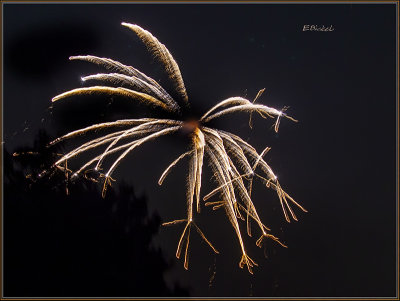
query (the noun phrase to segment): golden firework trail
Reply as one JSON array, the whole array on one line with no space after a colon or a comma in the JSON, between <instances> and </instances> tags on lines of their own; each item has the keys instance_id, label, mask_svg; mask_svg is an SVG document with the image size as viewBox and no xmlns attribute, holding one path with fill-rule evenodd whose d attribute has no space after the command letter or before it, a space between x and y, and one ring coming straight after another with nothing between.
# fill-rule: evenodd
<instances>
[{"instance_id":1,"label":"golden firework trail","mask_svg":"<svg viewBox=\"0 0 400 301\"><path fill-rule=\"evenodd\" d=\"M134 32L161 63L173 84L179 100L175 99L153 79L136 69L113 60L90 55L78 56L71 56L69 60L81 60L103 66L112 73L102 73L81 77L82 81L92 81L117 85L120 87L96 86L74 89L55 96L53 102L76 95L101 94L112 96L120 96L152 106L157 107L174 116L180 116L182 120L149 118L119 120L96 124L69 133L51 142L52 145L61 141L105 129L114 131L89 141L63 155L52 167L73 173L71 177L78 177L93 169L98 171L103 182L103 196L112 180L112 174L121 162L136 148L149 141L183 130L190 131L191 142L190 149L181 155L168 166L162 174L158 182L160 186L174 166L185 157L189 157L189 165L187 189L187 217L162 224L165 225L186 224L179 239L176 254L179 259L184 247L184 268L188 269L190 233L193 228L215 253L219 252L206 237L195 222L194 215L201 211L201 184L204 159L207 158L209 165L213 172L217 187L202 198L206 206L212 206L213 210L224 208L227 216L236 234L242 254L239 265L242 269L246 265L249 272L253 274L252 267L257 265L247 254L238 220L245 220L247 235L252 236L251 219L257 224L261 235L255 244L260 247L264 239L269 238L286 247L278 238L269 233L270 229L264 225L259 216L251 197L253 178L260 179L266 186L276 191L286 220L290 223L290 218L298 220L290 205L294 204L303 211L307 211L283 190L272 169L263 158L270 148L266 148L260 153L241 138L231 133L206 126L211 120L236 112L246 112L250 114L249 125L252 129L253 113L257 113L263 118L275 118L274 128L277 133L282 116L296 122L296 120L284 113L285 109L279 110L255 102L266 89L260 90L253 101L240 97L232 97L218 103L208 111L197 121L186 122L181 109L189 106L188 97L182 76L178 65L167 48L149 32L134 24L124 23L121 24ZM92 157L74 172L67 168L67 161L75 158L83 153L89 153ZM110 166L103 174L103 164L107 160L112 162ZM219 195L219 201L207 201L215 195Z\"/></svg>"}]
</instances>

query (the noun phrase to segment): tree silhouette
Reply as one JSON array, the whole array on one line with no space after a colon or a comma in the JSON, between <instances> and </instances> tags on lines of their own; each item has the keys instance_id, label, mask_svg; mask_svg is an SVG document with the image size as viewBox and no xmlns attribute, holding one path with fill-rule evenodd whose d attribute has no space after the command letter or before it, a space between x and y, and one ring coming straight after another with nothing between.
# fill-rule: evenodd
<instances>
[{"instance_id":1,"label":"tree silhouette","mask_svg":"<svg viewBox=\"0 0 400 301\"><path fill-rule=\"evenodd\" d=\"M4 295L10 297L42 297L111 296L115 297L144 296L187 296L189 291L176 284L170 289L164 279L164 274L172 265L163 256L161 250L151 246L152 239L159 229L161 220L156 213L149 215L145 196L136 197L133 187L122 183L115 189L108 191L106 197L102 198L98 185L87 179L81 179L72 184L61 171L48 176L37 177L40 172L54 162L58 150L45 148L50 139L45 131L40 131L35 140L33 148L25 147L19 149L12 155L4 150Z\"/></svg>"}]
</instances>

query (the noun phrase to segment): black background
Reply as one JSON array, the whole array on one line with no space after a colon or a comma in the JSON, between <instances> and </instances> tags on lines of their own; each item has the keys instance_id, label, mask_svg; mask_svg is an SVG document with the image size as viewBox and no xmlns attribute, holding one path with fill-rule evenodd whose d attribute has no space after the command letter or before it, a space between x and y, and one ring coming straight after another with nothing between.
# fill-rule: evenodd
<instances>
[{"instance_id":1,"label":"black background","mask_svg":"<svg viewBox=\"0 0 400 301\"><path fill-rule=\"evenodd\" d=\"M163 228L154 232L151 245L156 246L170 266L167 270L154 268L146 279L143 265L130 267L129 272L113 269L114 277L96 277L100 269L105 276L111 273L110 267L122 257L130 260L124 243L113 248L101 243L103 229L91 237L104 216L112 215L106 203L89 201L90 196L69 204L70 211L63 211L67 196L62 188L49 209L33 197L27 210L26 201L7 192L7 182L4 187L4 296L69 296L110 294L115 296L164 295L161 286L178 284L186 288L185 292L177 290L169 294L200 296L392 296L396 294L395 281L396 233L395 158L396 151L395 4L53 4L3 4L3 112L4 148L11 153L22 146L31 146L40 127L53 137L95 122L123 117L134 118L156 114L142 107L104 100L80 98L51 105L50 99L60 93L81 86L80 76L101 72L99 68L84 62L68 61L70 55L88 54L111 58L135 67L172 89L163 71L134 34L119 24L125 22L137 24L153 33L171 52L180 66L194 113L201 114L217 102L232 96L241 96L253 99L260 88L267 88L259 102L277 108L290 106L288 113L298 119L298 124L284 119L278 135L273 132L272 121L256 118L253 131L247 127L248 117L237 114L222 118L214 125L240 135L260 151L266 146L273 147L266 157L285 190L308 209L309 213L299 213L299 222L287 224L283 218L277 196L260 185L255 186L254 202L265 222L290 248L284 249L269 241L265 250L254 247L257 236L245 239L249 254L259 265L252 276L239 268L240 247L224 213L203 207L198 223L221 254L215 256L196 234L192 236L189 271L183 270L183 263L173 257L182 226ZM180 163L160 188L157 181L164 168L185 149L186 138L173 136L151 143L136 151L115 174L116 179L134 187L137 196L147 196L148 215L155 214L163 221L185 218L185 162ZM302 32L306 24L333 25L334 32ZM140 289L103 291L104 287L118 288L123 278L128 285L142 278ZM204 173L203 194L213 189L209 171ZM4 166L4 177L12 175L17 163ZM71 253L66 241L79 247L81 251ZM61 260L67 260L70 271L65 271L65 264L55 268ZM73 240L81 230L88 239ZM129 237L136 243L141 234L133 234ZM79 265L88 258L92 258L92 264ZM99 222L93 221L93 212L100 216ZM68 197L84 193L78 189ZM58 284L63 290L50 289Z\"/></svg>"}]
</instances>

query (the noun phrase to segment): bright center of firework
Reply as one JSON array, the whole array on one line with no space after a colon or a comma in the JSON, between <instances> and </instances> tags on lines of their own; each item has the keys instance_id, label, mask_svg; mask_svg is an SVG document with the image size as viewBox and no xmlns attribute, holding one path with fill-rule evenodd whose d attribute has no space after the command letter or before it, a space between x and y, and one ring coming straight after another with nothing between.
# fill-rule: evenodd
<instances>
[{"instance_id":1,"label":"bright center of firework","mask_svg":"<svg viewBox=\"0 0 400 301\"><path fill-rule=\"evenodd\" d=\"M184 122L183 126L183 130L186 132L191 133L195 131L199 126L199 121L198 121L194 119L191 119L185 122Z\"/></svg>"}]
</instances>

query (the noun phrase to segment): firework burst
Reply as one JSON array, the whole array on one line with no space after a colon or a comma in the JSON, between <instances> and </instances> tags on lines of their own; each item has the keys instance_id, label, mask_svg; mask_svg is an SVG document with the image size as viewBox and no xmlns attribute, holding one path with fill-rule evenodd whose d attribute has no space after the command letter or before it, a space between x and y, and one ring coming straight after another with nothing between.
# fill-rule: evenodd
<instances>
[{"instance_id":1,"label":"firework burst","mask_svg":"<svg viewBox=\"0 0 400 301\"><path fill-rule=\"evenodd\" d=\"M189 107L188 97L182 76L178 66L168 49L149 32L136 25L125 23L121 24L134 32L161 63L164 67L179 97L175 99L153 79L136 69L113 60L89 55L81 56L72 56L69 60L80 60L90 62L104 67L113 73L103 73L82 77L82 81L97 81L110 84L116 84L120 87L94 86L74 89L53 97L53 102L76 95L100 94L121 96L158 108L170 114L172 119L141 118L137 119L128 119L96 124L69 133L51 142L51 146L63 140L107 129L112 132L91 140L68 152L55 162L53 167L71 173L73 177L86 176L92 169L100 174L97 180L103 181L103 196L113 180L112 175L120 163L136 148L149 141L183 130L190 133L191 141L190 149L171 163L162 174L158 182L160 186L174 166L185 157L189 158L187 194L187 217L162 224L165 225L186 224L177 245L176 257L180 258L184 249L184 267L188 270L188 253L191 230L195 230L214 252L219 253L196 224L194 218L195 211L200 212L201 204L201 181L204 162L206 157L213 172L217 187L203 198L206 206L212 206L213 210L224 208L227 216L235 231L243 255L238 265L242 268L246 265L250 274L255 263L247 254L239 225L239 220L245 221L247 233L251 236L251 219L257 224L261 235L256 242L257 246L261 246L264 239L269 238L286 247L278 238L269 233L270 229L263 224L251 199L252 184L254 178L260 179L267 187L276 191L286 220L298 220L290 205L293 204L302 210L307 211L282 189L273 171L263 158L269 147L259 153L249 144L235 134L206 126L211 120L236 112L246 112L250 114L249 126L252 127L252 116L254 112L266 119L271 118L275 120L274 128L277 133L282 117L296 121L285 113L285 109L279 110L260 104L255 103L264 90L260 90L253 102L241 97L232 97L218 103L196 121L185 121L185 113ZM91 159L74 171L67 167L67 162L77 157L83 153L91 154ZM207 201L215 194L219 195L219 201ZM111 163L103 173L103 164L106 160Z\"/></svg>"}]
</instances>

